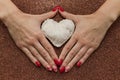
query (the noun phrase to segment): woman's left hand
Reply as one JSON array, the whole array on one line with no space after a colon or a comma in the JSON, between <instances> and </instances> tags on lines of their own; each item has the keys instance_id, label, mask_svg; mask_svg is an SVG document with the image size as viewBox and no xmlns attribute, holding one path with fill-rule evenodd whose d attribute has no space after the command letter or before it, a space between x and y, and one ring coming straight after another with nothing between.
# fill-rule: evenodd
<instances>
[{"instance_id":1,"label":"woman's left hand","mask_svg":"<svg viewBox=\"0 0 120 80\"><path fill-rule=\"evenodd\" d=\"M60 68L60 72L65 72L63 71L68 72L77 62L77 66L80 67L80 65L84 63L91 54L97 49L104 37L106 33L110 26L113 22L110 17L106 17L106 15L101 13L98 13L98 12L88 15L76 15L63 11L65 12L59 11L61 15L65 18L73 20L75 22L76 28L74 33L70 40L68 42L63 49L59 58L59 60L62 64ZM62 62L63 60L63 64Z\"/></svg>"}]
</instances>

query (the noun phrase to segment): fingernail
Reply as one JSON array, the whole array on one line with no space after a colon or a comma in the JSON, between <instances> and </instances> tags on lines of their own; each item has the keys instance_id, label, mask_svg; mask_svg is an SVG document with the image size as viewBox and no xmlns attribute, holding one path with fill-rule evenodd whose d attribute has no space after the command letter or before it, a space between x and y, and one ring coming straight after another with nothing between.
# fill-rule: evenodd
<instances>
[{"instance_id":1,"label":"fingernail","mask_svg":"<svg viewBox=\"0 0 120 80\"><path fill-rule=\"evenodd\" d=\"M61 6L57 6L53 8L52 11L61 10L59 11L64 12L64 10Z\"/></svg>"},{"instance_id":2,"label":"fingernail","mask_svg":"<svg viewBox=\"0 0 120 80\"><path fill-rule=\"evenodd\" d=\"M58 67L59 63L58 59L54 59L54 60L55 63Z\"/></svg>"},{"instance_id":3,"label":"fingernail","mask_svg":"<svg viewBox=\"0 0 120 80\"><path fill-rule=\"evenodd\" d=\"M65 69L65 72L67 72L71 69L70 68L68 65Z\"/></svg>"},{"instance_id":4,"label":"fingernail","mask_svg":"<svg viewBox=\"0 0 120 80\"><path fill-rule=\"evenodd\" d=\"M39 61L36 61L35 63L37 67L40 67L41 65Z\"/></svg>"},{"instance_id":5,"label":"fingernail","mask_svg":"<svg viewBox=\"0 0 120 80\"><path fill-rule=\"evenodd\" d=\"M65 66L62 66L60 69L60 73L66 72L65 71Z\"/></svg>"},{"instance_id":6,"label":"fingernail","mask_svg":"<svg viewBox=\"0 0 120 80\"><path fill-rule=\"evenodd\" d=\"M58 60L58 66L61 66L63 62L63 59L59 59L61 60Z\"/></svg>"},{"instance_id":7,"label":"fingernail","mask_svg":"<svg viewBox=\"0 0 120 80\"><path fill-rule=\"evenodd\" d=\"M47 68L48 71L52 71L52 69L49 65Z\"/></svg>"},{"instance_id":8,"label":"fingernail","mask_svg":"<svg viewBox=\"0 0 120 80\"><path fill-rule=\"evenodd\" d=\"M55 72L57 72L58 71L56 66L53 66L54 73Z\"/></svg>"},{"instance_id":9,"label":"fingernail","mask_svg":"<svg viewBox=\"0 0 120 80\"><path fill-rule=\"evenodd\" d=\"M82 63L79 61L77 64L78 67L80 67Z\"/></svg>"},{"instance_id":10,"label":"fingernail","mask_svg":"<svg viewBox=\"0 0 120 80\"><path fill-rule=\"evenodd\" d=\"M59 67L62 65L63 60L62 59L58 60L59 59L54 59L55 64Z\"/></svg>"},{"instance_id":11,"label":"fingernail","mask_svg":"<svg viewBox=\"0 0 120 80\"><path fill-rule=\"evenodd\" d=\"M54 12L59 9L59 6L56 6L51 10L54 11Z\"/></svg>"},{"instance_id":12,"label":"fingernail","mask_svg":"<svg viewBox=\"0 0 120 80\"><path fill-rule=\"evenodd\" d=\"M64 9L60 6L59 5L59 10L62 12L64 12Z\"/></svg>"}]
</instances>

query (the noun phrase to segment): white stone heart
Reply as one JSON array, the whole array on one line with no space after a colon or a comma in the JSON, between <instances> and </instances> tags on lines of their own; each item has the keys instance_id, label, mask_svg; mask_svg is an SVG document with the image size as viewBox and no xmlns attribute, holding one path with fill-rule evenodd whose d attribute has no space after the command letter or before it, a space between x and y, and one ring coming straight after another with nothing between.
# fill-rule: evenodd
<instances>
[{"instance_id":1,"label":"white stone heart","mask_svg":"<svg viewBox=\"0 0 120 80\"><path fill-rule=\"evenodd\" d=\"M75 26L72 20L65 19L59 22L59 23L55 21L52 19L48 19L44 21L41 27L41 29L47 38L51 41L53 45L57 47L61 47L71 36L73 34L75 27Z\"/></svg>"}]
</instances>

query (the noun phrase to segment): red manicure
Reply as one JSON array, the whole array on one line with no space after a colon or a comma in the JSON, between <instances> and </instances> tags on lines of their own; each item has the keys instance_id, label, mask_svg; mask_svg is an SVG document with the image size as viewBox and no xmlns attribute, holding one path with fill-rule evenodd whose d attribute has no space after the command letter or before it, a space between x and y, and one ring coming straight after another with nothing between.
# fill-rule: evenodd
<instances>
[{"instance_id":1,"label":"red manicure","mask_svg":"<svg viewBox=\"0 0 120 80\"><path fill-rule=\"evenodd\" d=\"M61 66L63 62L63 59L60 59L59 62L59 64L57 65Z\"/></svg>"},{"instance_id":2,"label":"red manicure","mask_svg":"<svg viewBox=\"0 0 120 80\"><path fill-rule=\"evenodd\" d=\"M62 66L60 69L60 73L66 72L65 71L65 66Z\"/></svg>"},{"instance_id":3,"label":"red manicure","mask_svg":"<svg viewBox=\"0 0 120 80\"><path fill-rule=\"evenodd\" d=\"M80 61L79 63L78 61L77 66L80 67L82 63Z\"/></svg>"},{"instance_id":4,"label":"red manicure","mask_svg":"<svg viewBox=\"0 0 120 80\"><path fill-rule=\"evenodd\" d=\"M55 11L59 9L60 11L64 12L64 10L61 6L57 6L53 8L52 11Z\"/></svg>"},{"instance_id":5,"label":"red manicure","mask_svg":"<svg viewBox=\"0 0 120 80\"><path fill-rule=\"evenodd\" d=\"M39 61L37 61L35 62L36 66L40 67L41 65Z\"/></svg>"},{"instance_id":6,"label":"red manicure","mask_svg":"<svg viewBox=\"0 0 120 80\"><path fill-rule=\"evenodd\" d=\"M60 60L54 59L55 64L59 67L60 66L62 65L63 60L61 58Z\"/></svg>"},{"instance_id":7,"label":"red manicure","mask_svg":"<svg viewBox=\"0 0 120 80\"><path fill-rule=\"evenodd\" d=\"M58 66L59 65L59 61L56 59L54 59L55 64Z\"/></svg>"},{"instance_id":8,"label":"red manicure","mask_svg":"<svg viewBox=\"0 0 120 80\"><path fill-rule=\"evenodd\" d=\"M62 12L64 12L64 9L60 6L59 5L59 10Z\"/></svg>"},{"instance_id":9,"label":"red manicure","mask_svg":"<svg viewBox=\"0 0 120 80\"><path fill-rule=\"evenodd\" d=\"M60 7L56 6L51 10L54 11L55 11L59 9L59 8Z\"/></svg>"}]
</instances>

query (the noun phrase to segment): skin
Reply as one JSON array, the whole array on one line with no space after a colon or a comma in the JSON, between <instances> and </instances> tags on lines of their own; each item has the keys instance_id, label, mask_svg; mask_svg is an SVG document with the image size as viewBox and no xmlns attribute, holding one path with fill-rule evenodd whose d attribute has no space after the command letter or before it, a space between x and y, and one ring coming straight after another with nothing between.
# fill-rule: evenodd
<instances>
[{"instance_id":1,"label":"skin","mask_svg":"<svg viewBox=\"0 0 120 80\"><path fill-rule=\"evenodd\" d=\"M1 13L0 14L0 18L4 23L6 25L9 32L11 36L16 44L27 56L35 65L40 66L40 63L47 69L51 71L52 69L56 72L57 72L57 68L54 62L54 59L58 59L58 58L51 44L49 43L40 29L40 26L42 22L48 18L50 18L56 15L57 11L57 10L53 12L53 11L39 15L33 15L25 13L19 10L11 1L12 0L0 0L0 9Z\"/></svg>"},{"instance_id":2,"label":"skin","mask_svg":"<svg viewBox=\"0 0 120 80\"><path fill-rule=\"evenodd\" d=\"M84 63L87 59L99 46L105 36L105 35L107 31L110 27L113 22L119 17L120 13L120 4L119 6L120 0L106 0L106 1L95 13L88 15L76 15L69 13L65 11L64 12L60 11L59 11L61 15L65 18L66 18L70 19L74 21L76 25L76 29L73 35L69 41L68 42L63 49L59 58L59 62L61 60L63 60L63 62L60 68L60 71L64 72L63 70L66 72L70 71L71 68L77 63L78 67L79 66ZM64 67L66 69L63 69Z\"/></svg>"},{"instance_id":3,"label":"skin","mask_svg":"<svg viewBox=\"0 0 120 80\"><path fill-rule=\"evenodd\" d=\"M75 15L67 12L63 10L60 10L62 8L59 8L59 10L60 14L65 18L66 18L70 19L74 21L76 25L76 29L73 35L63 49L61 54L59 58L59 60L64 60L60 68L64 67L66 68L61 70L67 72L78 62L81 62L82 65L87 59L99 46L105 35L107 31L110 27L111 25L117 18L120 14L120 4L119 6L120 0L106 0L106 1L102 6L101 8L94 13L89 15ZM10 34L18 47L23 51L34 64L36 64L36 62L40 62L45 68L49 70L53 69L56 73L57 69L57 68L53 60L55 59L57 60L58 58L53 48L49 42L48 44L48 42L43 34L40 29L40 26L41 24L45 19L53 17L57 12L57 9L52 12L45 13L40 15L35 15L27 14L19 10L11 1L12 0L0 0L0 18L6 25Z\"/></svg>"}]
</instances>

